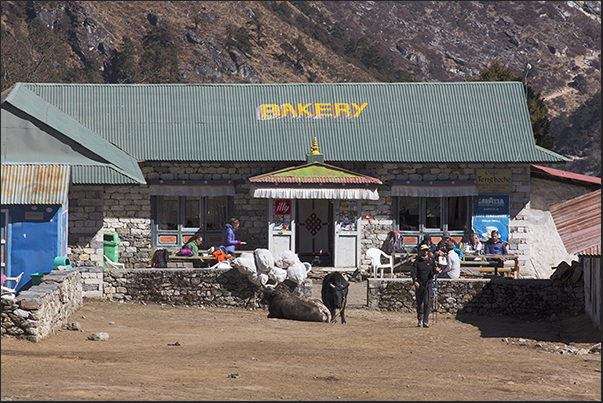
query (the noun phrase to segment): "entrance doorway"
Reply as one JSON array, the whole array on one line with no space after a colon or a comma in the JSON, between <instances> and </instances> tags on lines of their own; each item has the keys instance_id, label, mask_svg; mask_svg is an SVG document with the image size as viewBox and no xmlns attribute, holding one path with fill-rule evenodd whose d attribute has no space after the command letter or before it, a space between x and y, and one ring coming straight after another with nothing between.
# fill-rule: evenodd
<instances>
[{"instance_id":1,"label":"entrance doorway","mask_svg":"<svg viewBox=\"0 0 603 403\"><path fill-rule=\"evenodd\" d=\"M305 199L297 199L296 219L297 225L296 244L296 248L298 256L302 262L309 262L314 266L320 267L333 266L333 242L332 219L332 203L330 200L318 199L309 200Z\"/></svg>"}]
</instances>

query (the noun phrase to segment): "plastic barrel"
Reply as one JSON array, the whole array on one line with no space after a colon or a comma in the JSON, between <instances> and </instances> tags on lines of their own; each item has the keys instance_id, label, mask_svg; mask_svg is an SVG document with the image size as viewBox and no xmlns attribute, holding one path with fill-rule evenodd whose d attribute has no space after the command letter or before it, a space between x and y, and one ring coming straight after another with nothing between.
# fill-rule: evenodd
<instances>
[{"instance_id":1,"label":"plastic barrel","mask_svg":"<svg viewBox=\"0 0 603 403\"><path fill-rule=\"evenodd\" d=\"M54 270L58 269L58 266L65 266L67 271L68 270L73 269L70 263L70 259L67 257L55 257L53 263L52 270Z\"/></svg>"}]
</instances>

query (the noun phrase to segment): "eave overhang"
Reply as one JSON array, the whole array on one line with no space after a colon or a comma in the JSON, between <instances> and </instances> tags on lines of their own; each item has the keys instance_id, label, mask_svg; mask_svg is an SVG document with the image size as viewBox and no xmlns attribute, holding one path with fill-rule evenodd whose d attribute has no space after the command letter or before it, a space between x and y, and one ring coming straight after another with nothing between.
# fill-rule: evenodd
<instances>
[{"instance_id":1,"label":"eave overhang","mask_svg":"<svg viewBox=\"0 0 603 403\"><path fill-rule=\"evenodd\" d=\"M360 199L379 200L377 186L382 184L382 180L321 162L314 162L284 169L248 178L252 185L250 193L255 198L319 199L343 199L356 200Z\"/></svg>"}]
</instances>

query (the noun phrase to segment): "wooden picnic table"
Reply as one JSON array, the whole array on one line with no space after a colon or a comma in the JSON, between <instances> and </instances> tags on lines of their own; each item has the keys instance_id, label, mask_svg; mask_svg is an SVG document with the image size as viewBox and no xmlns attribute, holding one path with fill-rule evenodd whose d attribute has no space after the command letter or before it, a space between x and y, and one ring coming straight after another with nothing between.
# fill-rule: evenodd
<instances>
[{"instance_id":1,"label":"wooden picnic table","mask_svg":"<svg viewBox=\"0 0 603 403\"><path fill-rule=\"evenodd\" d=\"M505 255L482 254L480 255L476 254L464 253L461 262L461 268L465 267L474 268L481 272L492 272L496 275L498 275L499 271L503 273L508 273L516 279L519 279L519 273L518 256L509 254ZM498 267L495 260L501 258L501 257L507 260L513 260L514 262L513 267L509 268L504 267Z\"/></svg>"},{"instance_id":2,"label":"wooden picnic table","mask_svg":"<svg viewBox=\"0 0 603 403\"><path fill-rule=\"evenodd\" d=\"M151 260L157 250L162 249L168 250L170 262L177 263L177 262L186 263L192 263L194 267L211 267L215 265L218 261L216 257L209 253L211 249L205 250L199 250L199 256L180 256L175 254L179 251L179 249L161 248L156 248L151 255ZM244 250L242 251L236 251L233 258L238 256L244 252L249 252L253 253L253 251L248 251Z\"/></svg>"},{"instance_id":3,"label":"wooden picnic table","mask_svg":"<svg viewBox=\"0 0 603 403\"><path fill-rule=\"evenodd\" d=\"M518 280L519 276L518 256L509 254L505 255L495 255L491 254L481 255L473 254L464 252L461 262L461 275L465 275L473 277L478 277L478 275L474 275L475 271L479 273L492 273L498 277L499 273L512 276ZM409 267L416 258L418 253L397 252L395 255L394 265L394 269L399 269L402 267ZM493 259L498 259L502 257L509 261L514 261L513 267L498 267ZM481 260L472 260L478 258Z\"/></svg>"}]
</instances>

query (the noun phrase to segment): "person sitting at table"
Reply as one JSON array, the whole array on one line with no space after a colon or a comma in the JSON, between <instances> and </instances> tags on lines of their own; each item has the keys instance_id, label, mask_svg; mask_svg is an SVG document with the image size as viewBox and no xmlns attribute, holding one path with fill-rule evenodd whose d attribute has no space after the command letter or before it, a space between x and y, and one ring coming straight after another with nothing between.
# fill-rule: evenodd
<instances>
[{"instance_id":1,"label":"person sitting at table","mask_svg":"<svg viewBox=\"0 0 603 403\"><path fill-rule=\"evenodd\" d=\"M460 259L458 255L454 249L454 244L452 240L448 240L446 243L446 266L442 268L437 268L438 273L440 273L437 277L443 278L458 279L460 276Z\"/></svg>"},{"instance_id":2,"label":"person sitting at table","mask_svg":"<svg viewBox=\"0 0 603 403\"><path fill-rule=\"evenodd\" d=\"M472 256L467 256L467 254L476 255L481 255L483 252L483 245L479 239L478 233L473 232L468 243L466 244L465 249L465 260L481 260L481 258Z\"/></svg>"},{"instance_id":3,"label":"person sitting at table","mask_svg":"<svg viewBox=\"0 0 603 403\"><path fill-rule=\"evenodd\" d=\"M193 252L192 256L199 256L199 246L203 243L203 239L201 235L197 233L190 238L189 239L187 243L183 246L181 250L184 249L188 249L192 251Z\"/></svg>"},{"instance_id":4,"label":"person sitting at table","mask_svg":"<svg viewBox=\"0 0 603 403\"><path fill-rule=\"evenodd\" d=\"M494 229L491 233L491 238L485 243L484 248L484 254L497 255L506 255L508 254L505 243L501 239L498 230ZM503 256L494 260L490 259L496 263L496 267L503 267L506 260Z\"/></svg>"},{"instance_id":5,"label":"person sitting at table","mask_svg":"<svg viewBox=\"0 0 603 403\"><path fill-rule=\"evenodd\" d=\"M453 242L454 247L454 251L455 251L461 260L463 256L463 252L456 243L452 240L451 235L449 231L444 231L441 239L438 243L436 247L436 251L435 255L444 258L447 252L446 243L449 241Z\"/></svg>"}]
</instances>

